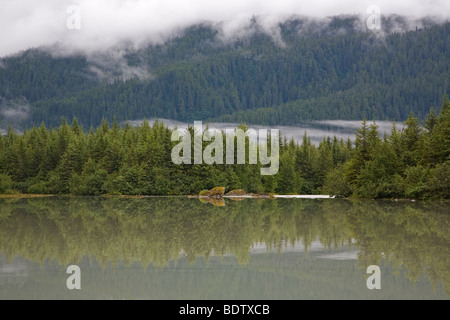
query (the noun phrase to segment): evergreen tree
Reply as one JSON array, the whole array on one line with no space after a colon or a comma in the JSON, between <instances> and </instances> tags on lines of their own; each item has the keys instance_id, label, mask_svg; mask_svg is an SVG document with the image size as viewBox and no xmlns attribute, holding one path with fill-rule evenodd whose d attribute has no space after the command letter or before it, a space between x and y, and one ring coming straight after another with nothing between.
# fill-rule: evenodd
<instances>
[{"instance_id":1,"label":"evergreen tree","mask_svg":"<svg viewBox=\"0 0 450 320\"><path fill-rule=\"evenodd\" d=\"M421 138L422 131L418 120L412 112L405 123L405 128L402 134L401 139L402 160L405 166L413 166L417 165L421 157L420 151L421 143L422 143Z\"/></svg>"}]
</instances>

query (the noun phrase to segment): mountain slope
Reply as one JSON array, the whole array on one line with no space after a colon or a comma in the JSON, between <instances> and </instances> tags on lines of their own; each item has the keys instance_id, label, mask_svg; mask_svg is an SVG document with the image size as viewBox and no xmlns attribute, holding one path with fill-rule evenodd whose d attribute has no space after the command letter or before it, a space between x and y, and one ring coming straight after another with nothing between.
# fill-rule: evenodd
<instances>
[{"instance_id":1,"label":"mountain slope","mask_svg":"<svg viewBox=\"0 0 450 320\"><path fill-rule=\"evenodd\" d=\"M337 17L319 27L306 24L304 20L290 20L280 25L281 39L275 39L257 28L243 38L224 42L215 27L204 25L191 27L181 35L162 45L152 46L137 50L121 49L114 53L95 56L61 56L34 49L0 60L0 127L6 127L10 122L18 126L27 127L45 122L54 125L60 123L61 117L77 117L85 127L98 125L103 118L110 120L116 115L118 121L155 117L187 121L200 120L238 121L257 124L292 125L309 119L347 119L358 120L365 117L381 120L405 120L412 110L420 118L424 119L431 106L441 106L443 93L450 91L450 23L440 24L428 23L426 28L399 33L389 31L389 26L407 22L400 17L384 18L384 34L359 29L356 17Z\"/></svg>"}]
</instances>

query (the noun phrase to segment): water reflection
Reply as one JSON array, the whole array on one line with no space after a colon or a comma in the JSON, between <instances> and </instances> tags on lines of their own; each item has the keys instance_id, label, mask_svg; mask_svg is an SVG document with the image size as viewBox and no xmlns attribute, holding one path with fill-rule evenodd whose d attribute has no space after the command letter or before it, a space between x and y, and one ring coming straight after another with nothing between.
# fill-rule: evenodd
<instances>
[{"instance_id":1,"label":"water reflection","mask_svg":"<svg viewBox=\"0 0 450 320\"><path fill-rule=\"evenodd\" d=\"M120 294L123 290L112 290L106 279L127 278L121 285L140 287L134 297L157 298L213 298L217 299L250 298L352 298L371 297L386 298L387 292L394 298L412 294L411 287L417 288L415 298L448 298L450 292L450 219L448 203L420 203L381 201L313 200L292 199L228 201L224 207L216 207L194 199L176 198L114 199L98 198L49 198L43 199L0 200L0 285L0 297L4 299L17 295L29 298L32 291L20 291L12 279L20 279L32 275L41 279L39 283L55 290L60 296L69 294L53 283L65 284L64 267L70 264L84 265L83 283L98 283L87 298L129 298ZM366 267L373 264L383 266L384 289L379 293L368 293L364 280ZM81 290L80 297L86 298L88 290ZM238 290L245 283L251 287ZM177 286L188 290L182 294Z\"/></svg>"}]
</instances>

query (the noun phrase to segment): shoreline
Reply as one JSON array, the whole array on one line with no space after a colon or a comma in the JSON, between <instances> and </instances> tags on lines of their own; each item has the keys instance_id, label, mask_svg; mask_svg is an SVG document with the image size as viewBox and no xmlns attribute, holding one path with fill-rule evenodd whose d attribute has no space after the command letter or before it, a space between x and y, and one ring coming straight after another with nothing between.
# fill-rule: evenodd
<instances>
[{"instance_id":1,"label":"shoreline","mask_svg":"<svg viewBox=\"0 0 450 320\"><path fill-rule=\"evenodd\" d=\"M329 199L348 200L361 200L382 201L405 202L450 202L450 199L420 199L386 198L381 198L377 199L371 198L345 197L341 197L325 195L271 195L271 197L263 197L256 195L239 195L241 196L224 195L219 198L212 198L204 196L192 195L111 195L107 194L95 196L80 196L69 194L61 194L63 195L55 194L0 194L0 199L22 199L45 198L59 197L74 198L109 198L132 199L169 198L178 198L201 199L205 200L210 199L220 199L220 198L233 200L234 199L238 200L253 199L292 199L315 200L325 200Z\"/></svg>"},{"instance_id":2,"label":"shoreline","mask_svg":"<svg viewBox=\"0 0 450 320\"><path fill-rule=\"evenodd\" d=\"M58 196L59 195L49 194L22 194L18 193L20 194L0 194L0 199L13 199L32 198L46 198Z\"/></svg>"},{"instance_id":3,"label":"shoreline","mask_svg":"<svg viewBox=\"0 0 450 320\"><path fill-rule=\"evenodd\" d=\"M206 197L195 195L112 195L106 194L95 196L81 196L69 194L60 194L62 195L54 194L0 194L0 199L17 198L36 198L59 197L66 197L81 198L86 197L123 198L132 198L136 199L143 198L184 198L184 197L197 199L201 198L205 199L210 197ZM323 195L271 195L270 198L291 199L332 199L336 198L335 196ZM260 195L242 195L238 196L230 195L225 195L220 198L227 198L256 199L269 199L269 197L265 197Z\"/></svg>"}]
</instances>

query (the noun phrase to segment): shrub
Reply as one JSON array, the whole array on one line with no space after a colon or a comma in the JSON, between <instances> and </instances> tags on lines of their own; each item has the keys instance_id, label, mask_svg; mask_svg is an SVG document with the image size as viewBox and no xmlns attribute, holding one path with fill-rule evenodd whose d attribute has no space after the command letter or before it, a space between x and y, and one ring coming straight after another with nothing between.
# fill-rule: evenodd
<instances>
[{"instance_id":1,"label":"shrub","mask_svg":"<svg viewBox=\"0 0 450 320\"><path fill-rule=\"evenodd\" d=\"M7 193L7 191L12 189L12 180L10 176L4 174L0 174L0 193L5 194L3 193Z\"/></svg>"}]
</instances>

